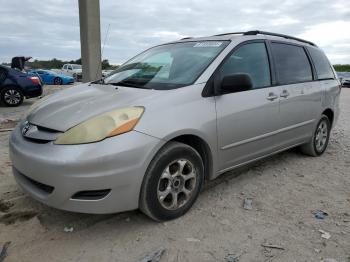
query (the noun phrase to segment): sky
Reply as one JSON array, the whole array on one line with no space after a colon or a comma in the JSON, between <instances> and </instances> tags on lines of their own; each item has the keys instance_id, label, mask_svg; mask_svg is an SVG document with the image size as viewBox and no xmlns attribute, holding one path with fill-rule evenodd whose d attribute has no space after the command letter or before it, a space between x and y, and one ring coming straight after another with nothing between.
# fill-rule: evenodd
<instances>
[{"instance_id":1,"label":"sky","mask_svg":"<svg viewBox=\"0 0 350 262\"><path fill-rule=\"evenodd\" d=\"M100 0L101 18L101 41L104 42L103 59L107 59L114 64L121 64L133 56L151 46L175 40L188 36L204 36L230 32L252 30L262 30L292 35L306 39L314 42L324 50L333 64L350 64L350 0L258 0L253 1L247 0L175 0L170 1L162 0L139 0L135 1L107 0ZM55 58L65 60L78 59L80 55L80 43L78 5L78 0L47 0L43 1L33 0L0 0L0 62L9 62L12 57L18 55L31 56L35 59L48 59ZM109 25L109 34L105 37Z\"/></svg>"}]
</instances>

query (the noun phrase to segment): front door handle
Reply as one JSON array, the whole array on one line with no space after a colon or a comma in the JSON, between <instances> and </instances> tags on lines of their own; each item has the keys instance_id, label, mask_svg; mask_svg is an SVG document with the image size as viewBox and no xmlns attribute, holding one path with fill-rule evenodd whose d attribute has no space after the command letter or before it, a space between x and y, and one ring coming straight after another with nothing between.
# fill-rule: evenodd
<instances>
[{"instance_id":1,"label":"front door handle","mask_svg":"<svg viewBox=\"0 0 350 262\"><path fill-rule=\"evenodd\" d=\"M268 100L272 101L278 98L278 96L272 92L271 93L270 92L268 96L267 99Z\"/></svg>"},{"instance_id":2,"label":"front door handle","mask_svg":"<svg viewBox=\"0 0 350 262\"><path fill-rule=\"evenodd\" d=\"M283 90L281 94L280 93L280 97L284 97L285 98L289 96L290 95L288 91L287 90Z\"/></svg>"}]
</instances>

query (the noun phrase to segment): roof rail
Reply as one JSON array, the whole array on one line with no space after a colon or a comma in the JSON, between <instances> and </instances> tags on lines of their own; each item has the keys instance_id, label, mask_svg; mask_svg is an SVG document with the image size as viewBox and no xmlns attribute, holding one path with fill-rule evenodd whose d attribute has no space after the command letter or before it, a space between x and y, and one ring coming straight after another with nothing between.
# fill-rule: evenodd
<instances>
[{"instance_id":1,"label":"roof rail","mask_svg":"<svg viewBox=\"0 0 350 262\"><path fill-rule=\"evenodd\" d=\"M225 33L214 35L215 36L222 36L234 34L243 34L246 32L234 32L230 33Z\"/></svg>"},{"instance_id":2,"label":"roof rail","mask_svg":"<svg viewBox=\"0 0 350 262\"><path fill-rule=\"evenodd\" d=\"M313 46L317 46L317 45L310 41L287 35L276 33L269 32L257 30L253 30L251 31L241 32L237 32L225 33L213 35L213 36L217 36L234 35L238 34L247 35L255 35L259 34L273 36L280 37L288 39L294 40L312 45ZM179 40L184 40L194 38L192 37L186 37Z\"/></svg>"},{"instance_id":3,"label":"roof rail","mask_svg":"<svg viewBox=\"0 0 350 262\"><path fill-rule=\"evenodd\" d=\"M248 31L242 34L245 35L254 35L261 34L265 35L281 37L283 38L295 40L301 42L307 43L313 46L315 46L317 45L312 42L302 39L287 35L275 33L262 31L256 30L252 31Z\"/></svg>"}]
</instances>

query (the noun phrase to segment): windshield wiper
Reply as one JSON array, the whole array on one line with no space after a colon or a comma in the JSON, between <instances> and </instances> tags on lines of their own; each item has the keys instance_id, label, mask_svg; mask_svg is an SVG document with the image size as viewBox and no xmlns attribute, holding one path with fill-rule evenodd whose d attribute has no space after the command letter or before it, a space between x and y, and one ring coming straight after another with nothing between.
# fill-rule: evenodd
<instances>
[{"instance_id":1,"label":"windshield wiper","mask_svg":"<svg viewBox=\"0 0 350 262\"><path fill-rule=\"evenodd\" d=\"M97 80L90 83L89 86L92 84L107 85L111 85L116 86L114 85L116 84L112 83L105 82L104 78ZM114 89L118 89L117 87Z\"/></svg>"},{"instance_id":2,"label":"windshield wiper","mask_svg":"<svg viewBox=\"0 0 350 262\"><path fill-rule=\"evenodd\" d=\"M150 88L144 86L138 85L137 84L123 81L119 81L121 82L109 83L106 84L111 84L117 86L122 86L135 88L148 89Z\"/></svg>"},{"instance_id":3,"label":"windshield wiper","mask_svg":"<svg viewBox=\"0 0 350 262\"><path fill-rule=\"evenodd\" d=\"M110 83L106 83L104 80L104 78L102 78L95 81L92 81L91 84L99 84L106 85Z\"/></svg>"}]
</instances>

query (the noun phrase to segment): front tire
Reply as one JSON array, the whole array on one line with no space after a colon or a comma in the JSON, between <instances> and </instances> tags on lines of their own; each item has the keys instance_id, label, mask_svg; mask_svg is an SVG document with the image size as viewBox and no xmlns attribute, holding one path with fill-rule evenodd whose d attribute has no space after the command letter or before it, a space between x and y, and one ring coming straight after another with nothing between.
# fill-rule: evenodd
<instances>
[{"instance_id":1,"label":"front tire","mask_svg":"<svg viewBox=\"0 0 350 262\"><path fill-rule=\"evenodd\" d=\"M162 148L151 162L146 172L142 186L140 196L140 207L141 211L151 218L157 221L164 221L177 218L185 214L192 206L199 194L204 178L204 167L203 162L198 152L188 145L176 142L170 142Z\"/></svg>"},{"instance_id":2,"label":"front tire","mask_svg":"<svg viewBox=\"0 0 350 262\"><path fill-rule=\"evenodd\" d=\"M322 116L318 123L311 139L308 143L301 146L301 150L304 154L316 157L322 155L325 151L328 145L331 129L331 124L327 116L326 115L322 115Z\"/></svg>"},{"instance_id":3,"label":"front tire","mask_svg":"<svg viewBox=\"0 0 350 262\"><path fill-rule=\"evenodd\" d=\"M0 91L0 99L3 104L10 107L15 107L20 105L23 103L24 97L22 91L17 87L6 87Z\"/></svg>"},{"instance_id":4,"label":"front tire","mask_svg":"<svg viewBox=\"0 0 350 262\"><path fill-rule=\"evenodd\" d=\"M54 84L57 85L62 85L63 83L62 79L58 77L57 76L54 80Z\"/></svg>"}]
</instances>

